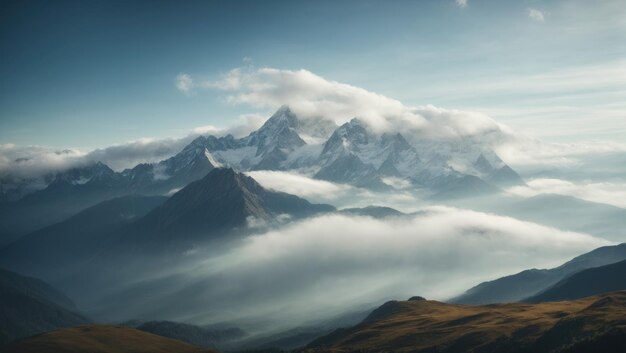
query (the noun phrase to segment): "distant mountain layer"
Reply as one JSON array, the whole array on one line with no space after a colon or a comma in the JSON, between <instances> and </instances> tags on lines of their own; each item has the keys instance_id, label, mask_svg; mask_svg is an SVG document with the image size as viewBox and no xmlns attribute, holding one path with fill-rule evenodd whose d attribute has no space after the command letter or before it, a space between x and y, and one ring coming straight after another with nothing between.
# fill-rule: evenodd
<instances>
[{"instance_id":1,"label":"distant mountain layer","mask_svg":"<svg viewBox=\"0 0 626 353\"><path fill-rule=\"evenodd\" d=\"M349 215L366 216L377 218L397 217L406 215L406 214L395 209L389 207L375 206L369 206L361 208L348 208L342 209L338 212Z\"/></svg>"},{"instance_id":2,"label":"distant mountain layer","mask_svg":"<svg viewBox=\"0 0 626 353\"><path fill-rule=\"evenodd\" d=\"M554 227L559 229L587 233L614 241L623 241L626 237L626 209L605 204L592 202L569 196L553 194L543 194L532 197L526 198L521 197L497 195L471 199L466 201L462 200L447 200L446 203L456 207L465 208L484 212L488 212Z\"/></svg>"},{"instance_id":3,"label":"distant mountain layer","mask_svg":"<svg viewBox=\"0 0 626 353\"><path fill-rule=\"evenodd\" d=\"M5 353L113 353L137 353L141 352L160 353L211 353L215 351L190 345L180 341L167 338L131 328L119 326L97 325L88 325L54 331L24 339L0 348L0 352Z\"/></svg>"},{"instance_id":4,"label":"distant mountain layer","mask_svg":"<svg viewBox=\"0 0 626 353\"><path fill-rule=\"evenodd\" d=\"M86 262L91 260L98 253L115 241L117 234L129 224L144 216L150 211L163 203L168 198L160 196L144 196L132 195L105 201L89 208L64 221L23 236L19 240L0 250L0 265L9 267L23 273L33 274L48 279L53 279L69 274L68 269L82 266Z\"/></svg>"},{"instance_id":5,"label":"distant mountain layer","mask_svg":"<svg viewBox=\"0 0 626 353\"><path fill-rule=\"evenodd\" d=\"M567 300L575 299L607 292L621 290L626 290L626 261L620 261L620 262L608 265L586 269L563 279L549 288L523 301L532 303L541 302Z\"/></svg>"},{"instance_id":6,"label":"distant mountain layer","mask_svg":"<svg viewBox=\"0 0 626 353\"><path fill-rule=\"evenodd\" d=\"M87 319L74 312L75 308L72 301L54 288L42 281L34 278L22 276L16 273L0 269L0 336L3 340L8 341L59 328L74 326L87 323Z\"/></svg>"},{"instance_id":7,"label":"distant mountain layer","mask_svg":"<svg viewBox=\"0 0 626 353\"><path fill-rule=\"evenodd\" d=\"M435 352L462 353L466 352L519 353L578 352L580 347L593 348L588 351L611 353L623 352L626 342L626 292L615 292L579 300L537 304L507 304L480 306L456 305L424 300L386 302L361 323L351 328L337 330L310 343L304 352ZM597 346L605 349L596 350Z\"/></svg>"},{"instance_id":8,"label":"distant mountain layer","mask_svg":"<svg viewBox=\"0 0 626 353\"><path fill-rule=\"evenodd\" d=\"M536 269L526 270L514 275L504 277L491 281L482 283L470 289L460 296L448 301L452 303L467 304L481 304L515 302L522 300L548 288L568 276L582 270L614 263L626 259L626 243L614 246L602 247L577 257L566 263L554 269ZM602 293L600 292L593 292L588 295ZM613 288L616 290L621 288Z\"/></svg>"}]
</instances>

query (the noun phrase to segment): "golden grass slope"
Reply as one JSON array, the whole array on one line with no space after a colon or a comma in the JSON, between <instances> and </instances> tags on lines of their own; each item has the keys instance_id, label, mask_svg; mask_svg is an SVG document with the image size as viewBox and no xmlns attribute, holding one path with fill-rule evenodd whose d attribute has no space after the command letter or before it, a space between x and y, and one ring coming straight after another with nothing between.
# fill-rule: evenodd
<instances>
[{"instance_id":1,"label":"golden grass slope","mask_svg":"<svg viewBox=\"0 0 626 353\"><path fill-rule=\"evenodd\" d=\"M88 325L53 331L24 339L0 348L0 352L5 353L215 353L214 351L198 347L179 341L152 334L128 327L104 325Z\"/></svg>"},{"instance_id":2,"label":"golden grass slope","mask_svg":"<svg viewBox=\"0 0 626 353\"><path fill-rule=\"evenodd\" d=\"M497 352L558 352L575 348L575 344L594 339L602 343L602 336L609 333L620 342L626 345L626 292L616 292L573 301L551 302L536 304L500 304L476 306L447 304L435 301L393 301L384 304L358 325L349 329L338 330L311 343L307 348L307 352Z\"/></svg>"}]
</instances>

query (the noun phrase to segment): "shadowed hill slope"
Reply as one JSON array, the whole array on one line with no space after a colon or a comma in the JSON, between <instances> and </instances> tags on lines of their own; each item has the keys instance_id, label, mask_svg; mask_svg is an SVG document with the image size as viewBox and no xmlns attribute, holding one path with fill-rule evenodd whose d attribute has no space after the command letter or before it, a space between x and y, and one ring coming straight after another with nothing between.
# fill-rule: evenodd
<instances>
[{"instance_id":1,"label":"shadowed hill slope","mask_svg":"<svg viewBox=\"0 0 626 353\"><path fill-rule=\"evenodd\" d=\"M516 302L522 300L548 288L570 275L579 271L618 262L626 259L626 244L602 247L582 255L578 256L562 265L552 269L529 269L513 275L503 277L492 281L484 282L470 289L460 296L448 301L452 303L477 305L506 302ZM587 294L592 295L602 293L602 290ZM615 288L611 290L617 290L623 288Z\"/></svg>"},{"instance_id":2,"label":"shadowed hill slope","mask_svg":"<svg viewBox=\"0 0 626 353\"><path fill-rule=\"evenodd\" d=\"M86 318L73 312L75 308L73 302L64 295L43 281L34 278L22 276L16 273L0 269L0 343L46 331L88 323Z\"/></svg>"},{"instance_id":3,"label":"shadowed hill slope","mask_svg":"<svg viewBox=\"0 0 626 353\"><path fill-rule=\"evenodd\" d=\"M534 303L539 302L563 300L570 300L612 291L622 290L626 290L626 260L613 264L587 269L576 273L560 281L553 286L540 293L523 301Z\"/></svg>"}]
</instances>

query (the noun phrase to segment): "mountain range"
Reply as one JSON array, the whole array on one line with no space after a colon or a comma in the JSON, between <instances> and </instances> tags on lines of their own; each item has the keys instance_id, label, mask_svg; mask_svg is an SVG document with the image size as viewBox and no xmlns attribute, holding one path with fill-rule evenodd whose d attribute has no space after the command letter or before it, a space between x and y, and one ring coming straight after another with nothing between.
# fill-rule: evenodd
<instances>
[{"instance_id":1,"label":"mountain range","mask_svg":"<svg viewBox=\"0 0 626 353\"><path fill-rule=\"evenodd\" d=\"M487 146L459 146L457 142L452 146L431 145L418 141L412 142L400 133L378 133L356 118L338 127L327 121L319 126L298 118L286 105L277 111L257 130L242 138L207 136L198 137L172 157L157 163L144 163L117 173L101 162L50 174L35 180L29 179L19 182L5 182L12 176L4 176L1 189L5 196L0 204L0 246L7 244L22 235L58 222L102 201L126 195L170 195L194 181L201 179L211 170L218 167L229 167L241 172L255 170L275 170L294 171L319 179L378 190L391 190L388 178L402 178L414 188L424 189L441 198L459 197L494 192L497 187L523 183L522 179Z\"/></svg>"}]
</instances>

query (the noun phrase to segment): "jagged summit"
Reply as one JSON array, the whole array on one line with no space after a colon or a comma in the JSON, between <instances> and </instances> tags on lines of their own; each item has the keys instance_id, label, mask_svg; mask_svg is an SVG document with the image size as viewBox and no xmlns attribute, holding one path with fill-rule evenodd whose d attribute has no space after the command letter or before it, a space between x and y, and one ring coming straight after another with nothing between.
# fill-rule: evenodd
<instances>
[{"instance_id":1,"label":"jagged summit","mask_svg":"<svg viewBox=\"0 0 626 353\"><path fill-rule=\"evenodd\" d=\"M95 163L81 167L76 167L57 174L52 183L66 183L74 185L83 185L88 183L103 182L109 181L118 178L117 173L105 164L100 161L95 162Z\"/></svg>"},{"instance_id":2,"label":"jagged summit","mask_svg":"<svg viewBox=\"0 0 626 353\"><path fill-rule=\"evenodd\" d=\"M369 143L370 137L367 131L357 118L353 118L353 119L337 128L325 144L320 157L328 162L348 152L360 152L360 146Z\"/></svg>"},{"instance_id":3,"label":"jagged summit","mask_svg":"<svg viewBox=\"0 0 626 353\"><path fill-rule=\"evenodd\" d=\"M297 131L299 125L299 121L295 114L290 110L288 106L283 106L268 119L258 130L253 132L247 137L243 139L243 143L248 146L256 147L256 156L264 156L269 153L281 152L286 153L306 144L306 143L299 135ZM280 151L275 151L277 149Z\"/></svg>"},{"instance_id":4,"label":"jagged summit","mask_svg":"<svg viewBox=\"0 0 626 353\"><path fill-rule=\"evenodd\" d=\"M489 161L485 158L484 154L481 153L475 162L474 161L474 166L479 172L487 174L493 172L494 168Z\"/></svg>"},{"instance_id":5,"label":"jagged summit","mask_svg":"<svg viewBox=\"0 0 626 353\"><path fill-rule=\"evenodd\" d=\"M283 105L270 117L264 125L282 124L283 123L290 128L294 129L298 129L300 122L296 115L290 108L288 105Z\"/></svg>"},{"instance_id":6,"label":"jagged summit","mask_svg":"<svg viewBox=\"0 0 626 353\"><path fill-rule=\"evenodd\" d=\"M479 176L496 185L503 187L518 185L524 185L523 179L514 170L504 163L496 153L491 152L489 153L481 153L473 165L474 168Z\"/></svg>"}]
</instances>

